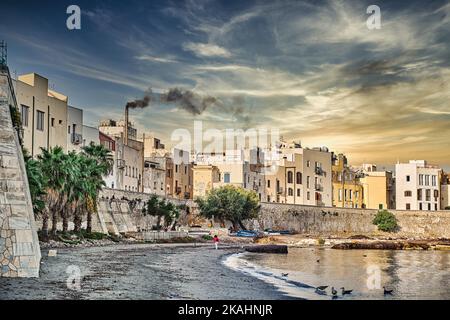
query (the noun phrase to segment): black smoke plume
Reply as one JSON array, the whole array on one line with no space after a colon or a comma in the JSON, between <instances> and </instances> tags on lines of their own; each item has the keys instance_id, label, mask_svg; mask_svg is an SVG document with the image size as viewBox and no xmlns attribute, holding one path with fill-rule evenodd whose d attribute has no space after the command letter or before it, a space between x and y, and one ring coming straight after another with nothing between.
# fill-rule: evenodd
<instances>
[{"instance_id":1,"label":"black smoke plume","mask_svg":"<svg viewBox=\"0 0 450 320\"><path fill-rule=\"evenodd\" d=\"M152 96L153 94L150 88L146 93L146 95L141 99L136 100L128 102L126 106L127 108L132 109L139 108L143 108L147 107L152 100Z\"/></svg>"},{"instance_id":2,"label":"black smoke plume","mask_svg":"<svg viewBox=\"0 0 450 320\"><path fill-rule=\"evenodd\" d=\"M203 97L189 90L182 90L178 88L170 88L167 92L160 95L160 101L164 103L173 103L177 104L185 110L190 113L194 115L198 115L202 114L205 110L216 103L217 99L214 97L209 96Z\"/></svg>"}]
</instances>

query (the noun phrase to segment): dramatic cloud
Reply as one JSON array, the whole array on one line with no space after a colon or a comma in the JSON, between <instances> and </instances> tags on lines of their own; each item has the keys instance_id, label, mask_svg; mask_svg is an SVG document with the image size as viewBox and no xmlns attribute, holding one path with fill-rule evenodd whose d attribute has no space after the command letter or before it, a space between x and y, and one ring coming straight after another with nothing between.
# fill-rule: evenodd
<instances>
[{"instance_id":1,"label":"dramatic cloud","mask_svg":"<svg viewBox=\"0 0 450 320\"><path fill-rule=\"evenodd\" d=\"M183 44L183 48L184 50L193 52L196 55L202 57L212 57L216 56L221 57L226 57L226 58L231 56L231 53L226 49L222 47L213 44L188 42Z\"/></svg>"}]
</instances>

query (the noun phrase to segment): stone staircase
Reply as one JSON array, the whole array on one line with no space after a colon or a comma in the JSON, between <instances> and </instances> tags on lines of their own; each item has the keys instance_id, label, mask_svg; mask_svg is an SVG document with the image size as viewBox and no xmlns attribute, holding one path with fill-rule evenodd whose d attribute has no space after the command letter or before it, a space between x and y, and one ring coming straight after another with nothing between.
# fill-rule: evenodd
<instances>
[{"instance_id":1,"label":"stone staircase","mask_svg":"<svg viewBox=\"0 0 450 320\"><path fill-rule=\"evenodd\" d=\"M14 95L8 71L3 69L0 73L0 276L9 277L38 277L41 257L39 245L31 202L23 157L19 141L11 120L9 105L15 103Z\"/></svg>"}]
</instances>

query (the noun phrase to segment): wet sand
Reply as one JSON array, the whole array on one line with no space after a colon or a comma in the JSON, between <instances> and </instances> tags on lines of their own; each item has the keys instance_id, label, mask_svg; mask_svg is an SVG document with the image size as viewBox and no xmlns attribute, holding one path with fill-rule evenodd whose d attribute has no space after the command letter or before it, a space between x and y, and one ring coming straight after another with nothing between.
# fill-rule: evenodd
<instances>
[{"instance_id":1,"label":"wet sand","mask_svg":"<svg viewBox=\"0 0 450 320\"><path fill-rule=\"evenodd\" d=\"M173 244L156 245L152 244L119 245L104 247L73 248L59 249L56 257L47 257L48 249L42 251L41 275L39 279L11 278L0 278L0 300L11 299L289 299L273 286L255 278L225 267L222 262L227 255L241 250L236 247L224 247L215 251L211 244L203 245L183 244L179 245ZM81 274L81 290L72 290L67 288L67 280L70 276L66 269L71 266L79 267Z\"/></svg>"}]
</instances>

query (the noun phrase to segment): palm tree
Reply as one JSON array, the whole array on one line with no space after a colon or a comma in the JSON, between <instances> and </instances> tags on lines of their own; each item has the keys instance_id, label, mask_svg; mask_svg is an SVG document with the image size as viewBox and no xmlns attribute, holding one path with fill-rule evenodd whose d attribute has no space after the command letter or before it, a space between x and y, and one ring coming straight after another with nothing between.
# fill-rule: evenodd
<instances>
[{"instance_id":1,"label":"palm tree","mask_svg":"<svg viewBox=\"0 0 450 320\"><path fill-rule=\"evenodd\" d=\"M31 198L33 207L33 211L36 219L41 213L42 215L45 211L45 203L43 199L45 195L44 191L47 186L47 181L45 176L44 176L40 167L40 162L34 160L24 149L24 157L26 170Z\"/></svg>"},{"instance_id":2,"label":"palm tree","mask_svg":"<svg viewBox=\"0 0 450 320\"><path fill-rule=\"evenodd\" d=\"M58 146L48 149L41 148L41 153L38 157L38 159L42 173L46 180L46 199L48 212L43 215L43 219L42 232L44 239L48 239L48 220L51 213L52 219L52 234L56 234L57 221L58 213L61 208L64 200L62 199L66 176L65 172L64 161L66 156L63 151L62 147Z\"/></svg>"},{"instance_id":3,"label":"palm tree","mask_svg":"<svg viewBox=\"0 0 450 320\"><path fill-rule=\"evenodd\" d=\"M91 233L92 229L92 213L97 211L97 204L98 194L105 185L103 177L109 174L113 168L114 161L110 151L102 145L97 145L92 143L87 146L83 147L83 152L89 159L95 161L92 163L87 163L87 169L90 173L86 188L89 190L86 201L87 217L87 227L86 229L87 233Z\"/></svg>"}]
</instances>

